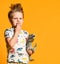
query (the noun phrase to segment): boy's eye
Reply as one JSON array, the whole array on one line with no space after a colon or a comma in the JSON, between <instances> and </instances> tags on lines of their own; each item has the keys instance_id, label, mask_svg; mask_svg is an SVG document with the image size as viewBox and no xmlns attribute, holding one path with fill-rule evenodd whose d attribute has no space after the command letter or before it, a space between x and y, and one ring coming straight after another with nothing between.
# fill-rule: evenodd
<instances>
[{"instance_id":1,"label":"boy's eye","mask_svg":"<svg viewBox=\"0 0 60 64\"><path fill-rule=\"evenodd\" d=\"M23 18L18 18L21 20Z\"/></svg>"},{"instance_id":2,"label":"boy's eye","mask_svg":"<svg viewBox=\"0 0 60 64\"><path fill-rule=\"evenodd\" d=\"M13 19L17 19L18 18L13 18ZM23 18L19 18L21 20Z\"/></svg>"},{"instance_id":3,"label":"boy's eye","mask_svg":"<svg viewBox=\"0 0 60 64\"><path fill-rule=\"evenodd\" d=\"M14 18L12 19L16 19L18 18Z\"/></svg>"}]
</instances>

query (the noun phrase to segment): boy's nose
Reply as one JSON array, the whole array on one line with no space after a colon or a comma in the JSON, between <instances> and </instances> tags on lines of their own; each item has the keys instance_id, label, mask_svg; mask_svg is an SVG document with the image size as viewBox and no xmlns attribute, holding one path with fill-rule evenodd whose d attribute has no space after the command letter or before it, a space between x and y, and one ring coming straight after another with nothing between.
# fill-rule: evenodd
<instances>
[{"instance_id":1,"label":"boy's nose","mask_svg":"<svg viewBox=\"0 0 60 64\"><path fill-rule=\"evenodd\" d=\"M19 21L18 17L17 20L18 21Z\"/></svg>"}]
</instances>

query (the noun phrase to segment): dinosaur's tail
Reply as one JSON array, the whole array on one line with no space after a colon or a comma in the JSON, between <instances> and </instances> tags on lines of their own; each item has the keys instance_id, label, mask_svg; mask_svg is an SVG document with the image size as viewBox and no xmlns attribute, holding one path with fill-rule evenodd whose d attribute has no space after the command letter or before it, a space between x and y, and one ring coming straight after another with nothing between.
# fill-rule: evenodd
<instances>
[{"instance_id":1,"label":"dinosaur's tail","mask_svg":"<svg viewBox=\"0 0 60 64\"><path fill-rule=\"evenodd\" d=\"M33 48L31 49L34 53L37 46L37 44L35 44Z\"/></svg>"},{"instance_id":2,"label":"dinosaur's tail","mask_svg":"<svg viewBox=\"0 0 60 64\"><path fill-rule=\"evenodd\" d=\"M35 44L33 48L34 50L34 52L37 46L37 44Z\"/></svg>"}]
</instances>

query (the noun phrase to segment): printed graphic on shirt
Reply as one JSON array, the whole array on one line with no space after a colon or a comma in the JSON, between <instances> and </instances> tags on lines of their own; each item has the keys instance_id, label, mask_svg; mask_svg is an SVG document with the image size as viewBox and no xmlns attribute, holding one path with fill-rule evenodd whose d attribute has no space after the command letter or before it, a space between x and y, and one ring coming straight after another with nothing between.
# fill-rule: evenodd
<instances>
[{"instance_id":1,"label":"printed graphic on shirt","mask_svg":"<svg viewBox=\"0 0 60 64\"><path fill-rule=\"evenodd\" d=\"M23 30L21 30L18 36L18 39L14 47L12 47L14 48L9 50L8 58L8 62L20 62L27 63L29 61L29 57L27 52L26 51L26 39L28 36L28 32ZM14 28L9 28L11 29L6 29L5 34L5 38L10 37L11 39L14 35Z\"/></svg>"}]
</instances>

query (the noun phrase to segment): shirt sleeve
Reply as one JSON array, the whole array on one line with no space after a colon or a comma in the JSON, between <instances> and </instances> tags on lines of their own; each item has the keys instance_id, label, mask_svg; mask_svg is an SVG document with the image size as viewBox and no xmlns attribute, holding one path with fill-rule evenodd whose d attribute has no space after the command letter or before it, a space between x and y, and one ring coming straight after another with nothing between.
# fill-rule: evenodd
<instances>
[{"instance_id":1,"label":"shirt sleeve","mask_svg":"<svg viewBox=\"0 0 60 64\"><path fill-rule=\"evenodd\" d=\"M6 38L10 37L11 39L11 30L7 29L6 29L4 33L4 37Z\"/></svg>"},{"instance_id":2,"label":"shirt sleeve","mask_svg":"<svg viewBox=\"0 0 60 64\"><path fill-rule=\"evenodd\" d=\"M28 32L24 30L24 37L27 38L28 38L29 34Z\"/></svg>"}]
</instances>

